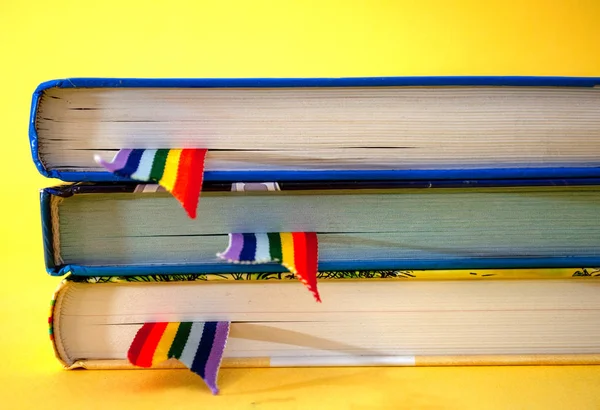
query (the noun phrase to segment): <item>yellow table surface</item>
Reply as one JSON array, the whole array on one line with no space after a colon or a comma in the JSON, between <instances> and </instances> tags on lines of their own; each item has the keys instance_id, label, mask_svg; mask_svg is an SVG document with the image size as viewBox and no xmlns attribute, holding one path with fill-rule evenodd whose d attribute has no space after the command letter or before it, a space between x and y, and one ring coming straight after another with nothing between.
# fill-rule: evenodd
<instances>
[{"instance_id":1,"label":"yellow table surface","mask_svg":"<svg viewBox=\"0 0 600 410\"><path fill-rule=\"evenodd\" d=\"M39 176L30 159L27 131L31 93L41 81L72 76L175 77L269 77L419 75L559 75L600 76L600 1L574 1L326 1L227 1L153 2L114 0L90 2L1 0L0 5L0 46L1 58L0 136L2 140L2 233L0 240L4 282L0 295L0 349L5 352L0 364L0 408L100 408L169 407L289 408L311 406L333 408L398 408L453 409L481 408L600 409L600 367L422 368L271 369L222 369L220 376L221 395L213 398L199 378L186 371L63 371L54 359L47 336L46 319L50 295L59 279L46 276L43 266L37 189L54 183Z\"/></svg>"}]
</instances>

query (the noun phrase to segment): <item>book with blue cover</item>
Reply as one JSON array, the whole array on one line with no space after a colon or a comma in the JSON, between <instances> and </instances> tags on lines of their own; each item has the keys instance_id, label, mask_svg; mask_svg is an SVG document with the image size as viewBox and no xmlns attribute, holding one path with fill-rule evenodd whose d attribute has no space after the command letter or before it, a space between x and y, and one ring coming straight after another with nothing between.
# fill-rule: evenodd
<instances>
[{"instance_id":1,"label":"book with blue cover","mask_svg":"<svg viewBox=\"0 0 600 410\"><path fill-rule=\"evenodd\" d=\"M323 271L417 269L575 268L600 265L600 185L585 185L582 181L550 181L536 181L537 186L515 185L495 186L441 183L413 184L385 182L378 184L369 182L337 184L309 183L271 183L271 189L262 184L206 184L198 209L198 218L191 220L181 210L174 198L157 185L113 184L78 184L46 189L42 193L47 268L51 274L62 275L68 272L84 276L245 272L281 272L283 268L276 264L229 264L216 256L228 246L228 234L232 232L315 232L319 241L318 269Z\"/></svg>"},{"instance_id":2,"label":"book with blue cover","mask_svg":"<svg viewBox=\"0 0 600 410\"><path fill-rule=\"evenodd\" d=\"M207 148L206 180L251 181L370 179L406 180L600 177L600 80L595 78L535 77L386 77L380 78L296 79L68 79L43 83L34 93L30 124L30 138L34 162L44 175L68 181L105 181L118 179L94 162L94 155L107 158L120 149Z\"/></svg>"}]
</instances>

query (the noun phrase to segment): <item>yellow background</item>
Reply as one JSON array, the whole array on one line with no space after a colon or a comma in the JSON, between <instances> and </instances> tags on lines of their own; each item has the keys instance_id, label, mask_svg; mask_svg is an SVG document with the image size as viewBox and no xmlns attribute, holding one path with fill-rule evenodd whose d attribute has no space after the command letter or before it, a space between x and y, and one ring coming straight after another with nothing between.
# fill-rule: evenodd
<instances>
[{"instance_id":1,"label":"yellow background","mask_svg":"<svg viewBox=\"0 0 600 410\"><path fill-rule=\"evenodd\" d=\"M567 408L588 409L600 407L600 367L312 369L222 370L220 379L222 396L212 397L199 379L184 371L62 371L52 356L45 322L50 294L59 280L46 276L43 269L37 189L52 183L38 175L30 159L27 130L31 93L40 81L71 76L180 77L454 75L555 75L600 76L600 1L574 1L376 1L187 1L44 1L0 0L0 136L2 140L2 220L1 251L4 283L0 295L0 346L3 353L0 369L0 408L57 407L89 408L122 405L191 407L228 405L233 408L279 408L320 404L333 408L368 408L372 407L442 409L490 408Z\"/></svg>"}]
</instances>

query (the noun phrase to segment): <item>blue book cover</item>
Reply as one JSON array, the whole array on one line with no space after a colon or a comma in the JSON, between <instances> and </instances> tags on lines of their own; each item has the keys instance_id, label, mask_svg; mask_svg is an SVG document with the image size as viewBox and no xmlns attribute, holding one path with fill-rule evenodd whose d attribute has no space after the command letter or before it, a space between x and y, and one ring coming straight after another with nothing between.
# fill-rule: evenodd
<instances>
[{"instance_id":1,"label":"blue book cover","mask_svg":"<svg viewBox=\"0 0 600 410\"><path fill-rule=\"evenodd\" d=\"M262 189L240 187L241 183L208 182L200 202L198 220L189 220L172 197L156 185L138 185L127 183L81 183L44 189L40 192L46 267L51 275L107 276L274 272L285 271L279 264L229 264L214 256L227 248L227 235L231 232L287 232L296 230L316 232L319 238L319 271L389 270L549 269L576 268L599 265L600 227L597 216L600 209L600 179L557 180L391 181L272 182Z\"/></svg>"},{"instance_id":2,"label":"blue book cover","mask_svg":"<svg viewBox=\"0 0 600 410\"><path fill-rule=\"evenodd\" d=\"M594 118L599 117L599 78L553 77L368 77L363 78L149 79L121 78L73 78L42 83L33 94L29 131L33 162L43 175L68 181L124 181L94 165L92 158L97 151L107 156L121 148L185 148L152 145L152 138L162 141L176 140L187 144L198 143L208 150L205 181L384 180L440 180L535 178L600 178L600 158L593 150L598 147L598 128ZM365 113L369 93L389 92L396 93L400 91L477 93L484 89L495 95L513 89L515 101L524 101L524 108L510 113L513 117L498 130L495 125L505 114L498 109L509 109L503 93L495 99L505 105L494 106L495 117L483 126L478 116L474 121L486 138L490 138L489 156L494 153L497 134L519 128L521 132L512 136L517 140L535 128L528 121L530 115L543 129L523 143L523 152L508 149L505 160L487 166L486 158L469 157L467 161L449 166L444 162L411 166L411 155L419 150L412 143L402 144L403 139L410 139L410 130L426 112L413 112L409 122L399 122L392 128L385 128L386 122L404 116L403 110L387 112L387 117L378 117L381 107ZM490 99L485 95L453 117L453 110L461 107L461 93L443 113L445 122L437 124L431 132L440 134L445 146L436 148L431 155L435 156L466 142L452 129L468 119L471 111L484 112ZM334 108L343 114L344 121L328 125L324 132L342 136L346 128L357 135L371 125L382 128L378 143L357 137L352 146L327 148L332 143L320 141L318 129L308 129L306 123L294 123L295 119L308 116L316 128L332 117ZM169 106L166 101L179 93L216 92L202 101L208 112L196 108L191 115L198 128L180 130L189 118L166 125L161 118ZM252 109L261 105L263 93L286 90L281 100L266 108L266 113L274 113L279 104L289 104L289 95L303 97L289 109L290 122L273 122L271 117L255 118ZM107 91L143 90L146 101L158 92L172 91L155 107L150 100L147 112L140 113L120 94L108 103L104 101ZM228 89L258 92L257 97L234 110L226 99ZM243 136L247 147L238 147L235 142L215 144L228 128ZM337 92L350 93L320 107L314 93L323 90L334 97ZM536 112L536 104L550 91L559 90L544 112ZM368 152L391 157L384 165L360 158ZM208 108L219 105L225 114L218 122L213 123ZM130 141L121 135L135 135L141 117L145 119L147 136L142 133ZM544 157L532 166L528 166L528 148ZM555 162L565 147L577 150L568 160ZM246 167L241 159L246 154L252 157L252 167ZM433 98L425 108L437 109L437 100ZM128 145L135 139L142 146L118 146L118 142ZM237 127L236 118L245 116L247 122ZM177 107L176 116L186 111L186 104ZM418 106L422 94L415 94L412 101ZM290 147L277 151L276 147L289 141ZM419 129L422 134L429 128L425 120ZM270 140L260 141L266 135L273 135ZM205 145L197 141L214 141ZM253 151L252 143L260 147ZM522 156L523 160L510 160Z\"/></svg>"}]
</instances>

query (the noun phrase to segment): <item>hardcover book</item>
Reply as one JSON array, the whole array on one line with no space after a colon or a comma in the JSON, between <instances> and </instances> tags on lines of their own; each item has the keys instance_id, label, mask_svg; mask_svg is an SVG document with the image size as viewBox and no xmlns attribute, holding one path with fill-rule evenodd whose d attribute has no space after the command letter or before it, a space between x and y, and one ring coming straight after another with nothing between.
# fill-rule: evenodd
<instances>
[{"instance_id":1,"label":"hardcover book","mask_svg":"<svg viewBox=\"0 0 600 410\"><path fill-rule=\"evenodd\" d=\"M198 210L200 216L192 221L182 212L174 199L156 186L123 184L80 184L46 189L42 193L47 268L51 274L73 273L77 275L100 276L113 274L210 273L283 271L278 264L229 264L216 256L228 246L228 234L232 232L274 232L305 231L315 232L319 241L318 270L424 269L571 268L600 265L598 250L600 243L600 187L579 181L573 182L549 180L522 187L523 181L494 187L427 183L419 187L388 182L379 186L371 183L335 184L277 184L277 190L231 191L231 184L206 185Z\"/></svg>"},{"instance_id":2,"label":"hardcover book","mask_svg":"<svg viewBox=\"0 0 600 410\"><path fill-rule=\"evenodd\" d=\"M127 360L127 350L141 323L156 321L177 322L204 320L226 320L231 322L229 341L225 349L223 365L228 367L371 366L558 364L600 364L600 306L597 295L599 283L593 277L599 274L596 268L537 271L437 271L425 276L413 271L323 272L320 285L324 303L316 305L289 277L271 273L247 275L171 275L112 277L72 277L64 282L57 293L50 320L51 332L57 356L68 368L134 368ZM175 359L156 364L159 368L184 366Z\"/></svg>"},{"instance_id":3,"label":"hardcover book","mask_svg":"<svg viewBox=\"0 0 600 410\"><path fill-rule=\"evenodd\" d=\"M542 77L386 77L382 78L290 79L78 79L57 80L41 84L34 94L30 122L30 137L34 162L44 175L68 181L103 181L120 179L102 169L93 159L94 155L109 157L120 149L207 148L206 180L251 181L370 179L411 179L561 178L600 177L600 80L596 78Z\"/></svg>"}]
</instances>

